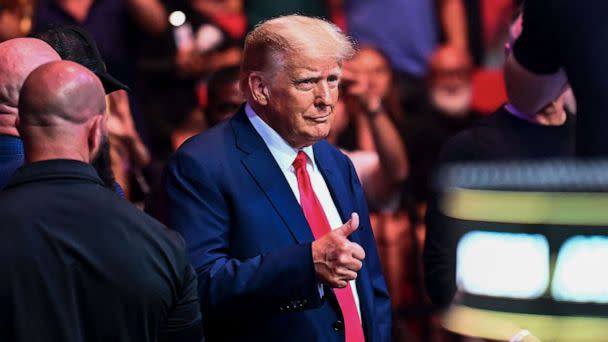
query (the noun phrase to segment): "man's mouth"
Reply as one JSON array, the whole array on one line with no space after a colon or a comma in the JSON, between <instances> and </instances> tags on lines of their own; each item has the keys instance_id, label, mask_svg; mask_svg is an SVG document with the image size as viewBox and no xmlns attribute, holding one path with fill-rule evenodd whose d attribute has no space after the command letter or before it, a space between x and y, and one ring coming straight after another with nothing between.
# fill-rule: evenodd
<instances>
[{"instance_id":1,"label":"man's mouth","mask_svg":"<svg viewBox=\"0 0 608 342\"><path fill-rule=\"evenodd\" d=\"M308 117L307 120L312 121L316 123L324 123L328 121L330 115L328 114L326 115L316 116L312 117Z\"/></svg>"}]
</instances>

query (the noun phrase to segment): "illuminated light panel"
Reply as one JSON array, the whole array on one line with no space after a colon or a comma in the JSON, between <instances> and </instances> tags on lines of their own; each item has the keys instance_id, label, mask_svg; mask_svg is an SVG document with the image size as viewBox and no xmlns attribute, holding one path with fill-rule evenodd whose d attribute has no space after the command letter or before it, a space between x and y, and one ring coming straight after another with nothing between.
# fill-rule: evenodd
<instances>
[{"instance_id":1,"label":"illuminated light panel","mask_svg":"<svg viewBox=\"0 0 608 342\"><path fill-rule=\"evenodd\" d=\"M540 297L546 290L549 284L549 245L547 240L544 236L537 234L523 234L473 231L464 235L457 246L457 285L466 292L478 295L526 299L532 299Z\"/></svg>"},{"instance_id":2,"label":"illuminated light panel","mask_svg":"<svg viewBox=\"0 0 608 342\"><path fill-rule=\"evenodd\" d=\"M184 12L180 11L173 11L169 16L169 21L172 26L177 27L178 27L184 24L186 20L186 16Z\"/></svg>"},{"instance_id":3,"label":"illuminated light panel","mask_svg":"<svg viewBox=\"0 0 608 342\"><path fill-rule=\"evenodd\" d=\"M555 300L562 301L581 302L608 303L608 273L606 269L606 264L608 261L608 237L602 236L574 236L564 242L558 254L551 289L552 295Z\"/></svg>"}]
</instances>

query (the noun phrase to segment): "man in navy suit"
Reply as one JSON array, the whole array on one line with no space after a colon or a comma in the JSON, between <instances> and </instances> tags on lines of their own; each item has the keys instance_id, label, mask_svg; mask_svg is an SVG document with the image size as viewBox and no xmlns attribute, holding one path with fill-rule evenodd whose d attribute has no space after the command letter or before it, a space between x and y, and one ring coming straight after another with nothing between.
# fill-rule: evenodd
<instances>
[{"instance_id":1,"label":"man in navy suit","mask_svg":"<svg viewBox=\"0 0 608 342\"><path fill-rule=\"evenodd\" d=\"M390 337L390 302L385 282L382 274L362 189L350 160L324 140L330 129L338 93L342 62L353 54L352 43L333 25L322 20L292 15L269 20L258 26L246 38L240 80L247 102L232 119L187 141L170 160L165 181L169 225L180 232L187 242L192 262L198 274L205 335L209 341L388 341Z\"/></svg>"}]
</instances>

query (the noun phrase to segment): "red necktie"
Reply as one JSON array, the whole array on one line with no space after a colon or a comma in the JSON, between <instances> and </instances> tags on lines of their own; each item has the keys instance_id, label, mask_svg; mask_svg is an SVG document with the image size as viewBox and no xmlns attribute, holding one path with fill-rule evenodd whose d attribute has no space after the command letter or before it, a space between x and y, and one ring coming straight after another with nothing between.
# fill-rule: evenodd
<instances>
[{"instance_id":1,"label":"red necktie","mask_svg":"<svg viewBox=\"0 0 608 342\"><path fill-rule=\"evenodd\" d=\"M293 164L298 182L298 187L300 195L300 203L307 221L312 231L314 238L317 239L330 232L331 228L327 218L319 201L314 192L306 167L307 159L306 154L300 150ZM351 287L348 282L346 288L334 288L333 290L336 296L344 318L346 342L364 342L365 340L361 322Z\"/></svg>"}]
</instances>

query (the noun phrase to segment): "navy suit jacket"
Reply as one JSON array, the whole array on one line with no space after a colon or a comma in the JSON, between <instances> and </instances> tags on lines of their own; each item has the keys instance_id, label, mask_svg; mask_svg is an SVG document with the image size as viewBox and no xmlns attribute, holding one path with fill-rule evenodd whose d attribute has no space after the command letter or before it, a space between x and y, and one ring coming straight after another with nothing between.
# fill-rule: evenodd
<instances>
[{"instance_id":1,"label":"navy suit jacket","mask_svg":"<svg viewBox=\"0 0 608 342\"><path fill-rule=\"evenodd\" d=\"M209 341L344 341L343 318L332 290L325 286L325 296L320 298L311 252L312 233L301 208L283 174L263 140L255 130L242 108L232 119L187 141L169 161L165 182L169 225L180 232L187 243L193 264L198 276L205 335ZM360 215L360 227L350 238L366 250L366 258L356 280L366 341L388 341L390 337L390 302L378 257L363 192L352 164L348 158L324 140L313 145L316 162L326 182L343 221L347 221L353 211Z\"/></svg>"},{"instance_id":2,"label":"navy suit jacket","mask_svg":"<svg viewBox=\"0 0 608 342\"><path fill-rule=\"evenodd\" d=\"M0 190L2 190L9 182L16 170L23 165L25 160L23 143L19 137L4 135L0 134Z\"/></svg>"}]
</instances>

